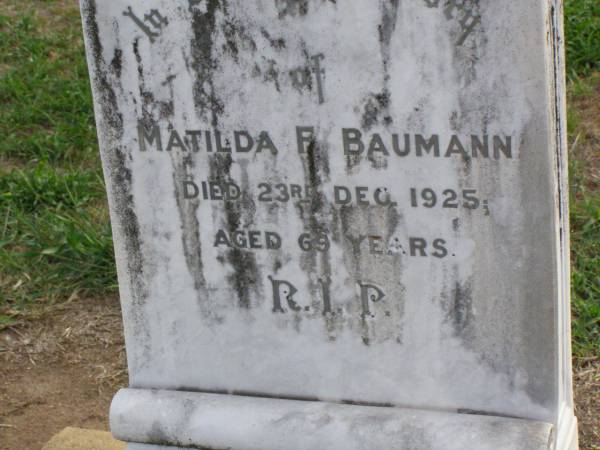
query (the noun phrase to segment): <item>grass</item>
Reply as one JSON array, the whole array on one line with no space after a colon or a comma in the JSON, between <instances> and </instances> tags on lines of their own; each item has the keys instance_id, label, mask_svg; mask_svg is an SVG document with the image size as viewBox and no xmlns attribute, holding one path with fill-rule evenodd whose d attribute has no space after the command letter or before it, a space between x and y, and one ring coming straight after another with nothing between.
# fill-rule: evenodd
<instances>
[{"instance_id":1,"label":"grass","mask_svg":"<svg viewBox=\"0 0 600 450\"><path fill-rule=\"evenodd\" d=\"M55 1L11 2L0 13L0 322L0 327L13 323L39 306L63 301L74 296L103 296L116 291L116 278L110 226L106 209L105 190L100 167L88 75L84 56L79 14L75 2Z\"/></svg>"},{"instance_id":2,"label":"grass","mask_svg":"<svg viewBox=\"0 0 600 450\"><path fill-rule=\"evenodd\" d=\"M0 268L0 327L12 323L37 305L63 301L74 295L103 296L115 291L116 283L111 236L97 147L90 91L76 3L63 0L5 1L0 16ZM600 70L600 3L596 0L567 0L565 7L569 88L569 126L571 149L571 215L573 262L573 338L575 354L581 356L600 355L600 190L598 168L600 141L600 76L594 74Z\"/></svg>"},{"instance_id":3,"label":"grass","mask_svg":"<svg viewBox=\"0 0 600 450\"><path fill-rule=\"evenodd\" d=\"M565 5L565 14L566 42L568 61L568 72L570 76L575 76L588 75L594 71L600 70L600 2L597 0L566 0Z\"/></svg>"},{"instance_id":4,"label":"grass","mask_svg":"<svg viewBox=\"0 0 600 450\"><path fill-rule=\"evenodd\" d=\"M81 36L76 9L70 13L70 26L55 31L39 32L45 28L42 20L30 11L16 17L0 16L0 67L4 67L0 84L0 131L3 137L0 141L0 156L24 162L45 161L60 165L96 162L95 130L86 64L82 54Z\"/></svg>"},{"instance_id":5,"label":"grass","mask_svg":"<svg viewBox=\"0 0 600 450\"><path fill-rule=\"evenodd\" d=\"M572 323L573 345L575 354L582 357L593 355L600 358L600 130L600 74L596 74L584 80L578 79L570 83L570 160L570 208L572 259L572 307L574 319Z\"/></svg>"}]
</instances>

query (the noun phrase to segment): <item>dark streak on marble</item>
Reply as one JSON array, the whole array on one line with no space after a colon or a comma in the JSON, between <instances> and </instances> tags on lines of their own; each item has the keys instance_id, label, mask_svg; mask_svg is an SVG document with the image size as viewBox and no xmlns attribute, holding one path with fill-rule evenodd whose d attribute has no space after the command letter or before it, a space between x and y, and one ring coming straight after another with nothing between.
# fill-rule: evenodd
<instances>
[{"instance_id":1,"label":"dark streak on marble","mask_svg":"<svg viewBox=\"0 0 600 450\"><path fill-rule=\"evenodd\" d=\"M115 52L112 63L108 68L103 56L103 49L100 38L97 17L96 0L83 0L81 4L82 15L87 33L91 64L95 69L90 72L97 96L96 101L100 111L100 120L105 122L105 126L99 126L100 130L104 129L107 148L103 149L106 177L110 178L113 224L118 230L127 260L127 273L132 301L136 308L129 308L133 315L133 331L141 341L146 343L142 360L150 360L150 338L143 306L147 301L149 294L144 275L144 265L143 246L139 222L135 209L135 203L132 191L133 176L128 164L131 157L129 151L120 144L124 131L124 124L117 97L111 83L109 70L112 70L112 75L119 78L121 73L121 50Z\"/></svg>"},{"instance_id":2,"label":"dark streak on marble","mask_svg":"<svg viewBox=\"0 0 600 450\"><path fill-rule=\"evenodd\" d=\"M206 12L202 12L195 8L197 2L189 0L189 10L192 16L192 23L193 37L191 43L191 49L192 55L191 68L195 75L193 94L194 101L197 113L200 118L206 118L210 114L211 123L214 128L218 125L218 116L224 112L224 104L215 94L213 75L217 62L213 56L214 34L216 30L216 12L220 7L226 12L227 4L226 0L206 0Z\"/></svg>"}]
</instances>

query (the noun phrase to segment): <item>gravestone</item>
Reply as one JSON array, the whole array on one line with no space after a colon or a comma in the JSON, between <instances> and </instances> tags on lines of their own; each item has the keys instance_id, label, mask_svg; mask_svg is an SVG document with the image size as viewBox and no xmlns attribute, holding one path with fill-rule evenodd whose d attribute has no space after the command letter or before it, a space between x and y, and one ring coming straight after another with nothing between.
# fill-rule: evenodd
<instances>
[{"instance_id":1,"label":"gravestone","mask_svg":"<svg viewBox=\"0 0 600 450\"><path fill-rule=\"evenodd\" d=\"M333 449L577 449L570 366L568 227L562 7L560 0L501 1L483 0L150 0L80 0L103 164L109 197L125 329L130 388L118 392L111 408L111 429L117 438L131 443L130 448Z\"/></svg>"}]
</instances>

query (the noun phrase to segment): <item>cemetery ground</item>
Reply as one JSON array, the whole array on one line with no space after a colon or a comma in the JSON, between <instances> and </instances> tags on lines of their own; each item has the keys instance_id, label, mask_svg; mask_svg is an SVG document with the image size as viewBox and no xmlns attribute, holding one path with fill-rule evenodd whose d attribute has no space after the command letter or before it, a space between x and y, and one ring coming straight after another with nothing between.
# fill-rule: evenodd
<instances>
[{"instance_id":1,"label":"cemetery ground","mask_svg":"<svg viewBox=\"0 0 600 450\"><path fill-rule=\"evenodd\" d=\"M127 379L110 229L96 139L88 77L84 57L79 14L75 0L0 0L0 450L36 449L65 426L107 429L108 405L116 389L126 385ZM580 421L581 449L600 448L600 4L593 0L571 0L567 2L571 211L573 338L577 414Z\"/></svg>"}]
</instances>

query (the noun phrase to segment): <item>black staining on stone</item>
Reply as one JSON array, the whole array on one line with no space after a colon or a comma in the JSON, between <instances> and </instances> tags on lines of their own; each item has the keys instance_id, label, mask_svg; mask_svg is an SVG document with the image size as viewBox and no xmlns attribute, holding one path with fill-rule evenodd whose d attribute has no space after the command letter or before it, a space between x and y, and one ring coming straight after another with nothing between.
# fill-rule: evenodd
<instances>
[{"instance_id":1,"label":"black staining on stone","mask_svg":"<svg viewBox=\"0 0 600 450\"><path fill-rule=\"evenodd\" d=\"M235 26L232 22L226 21L223 25L223 33L225 37L226 42L223 47L224 52L229 54L233 57L236 62L238 62L238 55L239 51L237 43L235 39Z\"/></svg>"},{"instance_id":2,"label":"black staining on stone","mask_svg":"<svg viewBox=\"0 0 600 450\"><path fill-rule=\"evenodd\" d=\"M551 24L551 35L550 39L552 52L553 71L552 84L553 116L555 124L554 142L556 155L556 167L558 198L559 240L560 250L563 260L567 258L568 249L566 246L566 232L568 229L565 223L569 220L565 205L568 205L568 198L564 188L566 183L566 174L563 154L566 150L563 145L565 132L564 121L562 111L562 102L564 94L561 91L561 82L564 71L563 53L561 51L562 40L563 41L560 11L553 3L549 12L548 23Z\"/></svg>"},{"instance_id":3,"label":"black staining on stone","mask_svg":"<svg viewBox=\"0 0 600 450\"><path fill-rule=\"evenodd\" d=\"M174 112L174 108L172 82L171 76L167 78L166 82L170 87L171 99L168 101L156 101L154 94L150 91L146 89L144 73L144 68L141 55L139 51L139 38L136 38L133 43L133 52L136 60L138 77L139 93L142 103L142 116L141 121L147 130L151 129L154 123L154 116L152 111L157 109L159 119L167 119L173 116Z\"/></svg>"},{"instance_id":4,"label":"black staining on stone","mask_svg":"<svg viewBox=\"0 0 600 450\"><path fill-rule=\"evenodd\" d=\"M233 273L228 277L230 284L234 287L238 300L238 307L247 309L251 307L251 295L253 291L258 297L260 293L257 281L260 279L260 272L255 253L234 247L227 250L226 259L233 269ZM250 224L244 222L242 217L243 211L256 211L251 199L246 192L241 202L224 201L225 224L228 232L232 233ZM212 181L231 182L230 172L233 161L230 154L222 155L217 154L211 157L209 170Z\"/></svg>"},{"instance_id":5,"label":"black staining on stone","mask_svg":"<svg viewBox=\"0 0 600 450\"><path fill-rule=\"evenodd\" d=\"M310 65L306 65L293 69L288 72L289 76L292 81L292 85L297 91L301 92L304 90L311 92L313 89L313 79Z\"/></svg>"},{"instance_id":6,"label":"black staining on stone","mask_svg":"<svg viewBox=\"0 0 600 450\"><path fill-rule=\"evenodd\" d=\"M115 148L108 149L106 157L116 210L116 220L119 224L120 230L123 235L128 257L128 266L132 288L137 299L141 300L147 296L142 277L143 265L142 247L138 221L134 208L133 196L131 192L132 178L131 170L127 166L127 157L123 149L115 144ZM95 69L91 74L96 85L96 89L103 118L110 129L111 141L117 142L123 135L123 119L119 109L117 98L106 72L106 66L102 53L102 48L96 16L96 4L94 0L88 0L82 3L83 15Z\"/></svg>"},{"instance_id":7,"label":"black staining on stone","mask_svg":"<svg viewBox=\"0 0 600 450\"><path fill-rule=\"evenodd\" d=\"M305 176L305 183L309 189L310 200L309 205L309 213L307 217L302 215L306 224L315 235L328 231L322 216L326 205L326 198L322 190L322 185L323 181L329 178L329 163L324 146L314 139L308 143L303 161L304 172ZM305 206L300 206L301 210Z\"/></svg>"},{"instance_id":8,"label":"black staining on stone","mask_svg":"<svg viewBox=\"0 0 600 450\"><path fill-rule=\"evenodd\" d=\"M152 444L152 446L170 447L174 445L178 448L188 448L191 450L231 450L229 449L218 448L212 447L197 446L189 447L188 442L180 441L174 434L169 434L169 430L165 430L162 423L158 420L153 422L149 430L146 434L146 438L148 443ZM185 419L190 419L193 415L193 409L188 414L188 408L184 408Z\"/></svg>"},{"instance_id":9,"label":"black staining on stone","mask_svg":"<svg viewBox=\"0 0 600 450\"><path fill-rule=\"evenodd\" d=\"M234 269L234 273L230 277L230 281L235 288L238 299L238 306L242 308L250 308L251 304L251 291L256 289L256 284L259 270L256 261L255 255L250 252L235 248L228 251L228 260Z\"/></svg>"},{"instance_id":10,"label":"black staining on stone","mask_svg":"<svg viewBox=\"0 0 600 450\"><path fill-rule=\"evenodd\" d=\"M386 232L388 240L395 234L399 224L403 217L398 211L397 207L391 206L387 208L387 227Z\"/></svg>"},{"instance_id":11,"label":"black staining on stone","mask_svg":"<svg viewBox=\"0 0 600 450\"><path fill-rule=\"evenodd\" d=\"M237 163L240 165L241 173L241 191L242 189L241 197L238 201L242 208L244 213L244 224L247 226L253 225L255 216L257 211L257 204L251 193L251 185L248 170L249 160L241 160Z\"/></svg>"},{"instance_id":12,"label":"black staining on stone","mask_svg":"<svg viewBox=\"0 0 600 450\"><path fill-rule=\"evenodd\" d=\"M97 12L95 0L85 0L81 6L84 19L85 28L88 36L92 62L97 72L91 74L96 87L97 93L100 97L99 101L101 105L103 116L112 131L117 133L113 136L117 138L123 135L123 119L119 109L116 95L109 81L105 66L105 62L103 56L103 49L99 34L99 30L96 17Z\"/></svg>"},{"instance_id":13,"label":"black staining on stone","mask_svg":"<svg viewBox=\"0 0 600 450\"><path fill-rule=\"evenodd\" d=\"M267 68L263 74L263 81L266 83L271 82L275 85L277 92L281 92L279 81L279 70L277 66L277 62L272 59L267 59Z\"/></svg>"},{"instance_id":14,"label":"black staining on stone","mask_svg":"<svg viewBox=\"0 0 600 450\"><path fill-rule=\"evenodd\" d=\"M233 164L233 159L230 154L217 154L215 155L211 155L210 163L210 167L211 181L230 181L230 174L231 168Z\"/></svg>"},{"instance_id":15,"label":"black staining on stone","mask_svg":"<svg viewBox=\"0 0 600 450\"><path fill-rule=\"evenodd\" d=\"M323 146L318 144L316 140L312 140L307 147L306 157L306 164L310 189L313 196L311 204L313 212L318 212L322 208L324 201L324 196L321 191L321 185L323 181L323 176L328 179L329 175L329 162L323 150Z\"/></svg>"},{"instance_id":16,"label":"black staining on stone","mask_svg":"<svg viewBox=\"0 0 600 450\"><path fill-rule=\"evenodd\" d=\"M349 174L352 173L353 169L358 166L359 166L363 158L363 153L356 155L345 155L346 167Z\"/></svg>"},{"instance_id":17,"label":"black staining on stone","mask_svg":"<svg viewBox=\"0 0 600 450\"><path fill-rule=\"evenodd\" d=\"M110 65L113 73L117 78L121 78L122 70L122 51L119 47L114 50L113 60L112 58Z\"/></svg>"},{"instance_id":18,"label":"black staining on stone","mask_svg":"<svg viewBox=\"0 0 600 450\"><path fill-rule=\"evenodd\" d=\"M371 93L363 100L359 110L362 114L361 119L361 126L364 131L369 131L376 125L387 127L393 125L393 118L390 111L391 103L391 92L389 87L390 77L390 72L391 44L397 21L399 6L399 0L388 0L380 3L381 13L381 22L378 28L383 75L383 85L381 91L377 93ZM359 165L362 159L362 155L346 155L346 165L349 171ZM368 157L373 168L387 168L387 158Z\"/></svg>"},{"instance_id":19,"label":"black staining on stone","mask_svg":"<svg viewBox=\"0 0 600 450\"><path fill-rule=\"evenodd\" d=\"M471 415L484 416L488 416L498 418L502 418L517 419L522 420L526 418L520 416L512 415L495 411L487 411L477 410L465 408L459 408L455 411L459 414ZM498 425L501 421L497 421ZM552 447L547 447L550 448Z\"/></svg>"},{"instance_id":20,"label":"black staining on stone","mask_svg":"<svg viewBox=\"0 0 600 450\"><path fill-rule=\"evenodd\" d=\"M262 56L260 65L257 63L254 64L251 71L251 76L255 78L262 78L262 81L266 84L271 83L276 87L277 92L281 92L280 80L281 74L277 61L275 59ZM268 31L261 27L261 34L269 43L273 48L279 51L285 47L285 40L282 38L276 39L272 38ZM254 43L254 50L256 50L256 46Z\"/></svg>"},{"instance_id":21,"label":"black staining on stone","mask_svg":"<svg viewBox=\"0 0 600 450\"><path fill-rule=\"evenodd\" d=\"M197 450L231 450L231 448L221 448L207 447L201 446L203 447L198 447ZM182 445L180 444L179 444L180 446ZM194 450L193 448L192 450Z\"/></svg>"},{"instance_id":22,"label":"black staining on stone","mask_svg":"<svg viewBox=\"0 0 600 450\"><path fill-rule=\"evenodd\" d=\"M346 239L350 246L350 253L352 256L352 266L350 272L356 274L361 274L361 267L360 263L361 259L360 241L351 238L352 234L351 224L354 222L353 217L355 213L355 209L350 206L342 206L340 209L341 226L342 234Z\"/></svg>"},{"instance_id":23,"label":"black staining on stone","mask_svg":"<svg viewBox=\"0 0 600 450\"><path fill-rule=\"evenodd\" d=\"M392 123L392 118L388 115L384 115L389 111L387 111L390 104L390 95L388 91L384 91L377 94L372 94L367 97L364 102L362 118L361 119L361 126L363 130L368 131L376 124L381 124L388 125Z\"/></svg>"},{"instance_id":24,"label":"black staining on stone","mask_svg":"<svg viewBox=\"0 0 600 450\"><path fill-rule=\"evenodd\" d=\"M314 238L325 236L331 240L332 231L329 217L333 215L333 210L328 203L323 190L323 183L329 180L330 168L326 145L313 138L306 147L306 152L302 154L302 159L305 185L308 186L310 200L308 204L299 204L300 215L306 230ZM323 296L331 296L330 283L332 272L330 253L326 251L319 251L315 249L302 254L300 263L302 270L308 274L311 297L316 302L314 310L322 309ZM331 312L324 315L325 325L330 340L335 340L335 330L341 319L336 313Z\"/></svg>"},{"instance_id":25,"label":"black staining on stone","mask_svg":"<svg viewBox=\"0 0 600 450\"><path fill-rule=\"evenodd\" d=\"M361 288L369 283L376 287L381 282L385 287L383 302L369 300L369 306L373 308L370 316L360 315L357 324L360 329L361 339L365 346L390 340L399 344L403 342L405 295L405 287L402 282L404 258L396 236L403 219L401 212L395 207L382 208L377 206L369 206L362 208L351 206L341 206L339 210L339 222L344 248L344 264L352 280L361 280ZM369 250L368 234L370 230L378 230L382 237L382 243L385 242L382 253L372 254Z\"/></svg>"},{"instance_id":26,"label":"black staining on stone","mask_svg":"<svg viewBox=\"0 0 600 450\"><path fill-rule=\"evenodd\" d=\"M337 244L341 243L343 238L341 231L340 214L336 208L332 208L331 211L331 233L330 237L332 241Z\"/></svg>"},{"instance_id":27,"label":"black staining on stone","mask_svg":"<svg viewBox=\"0 0 600 450\"><path fill-rule=\"evenodd\" d=\"M236 63L238 63L238 55L241 50L248 50L255 52L257 48L256 44L252 37L246 30L244 26L237 21L229 20L225 20L222 29L225 40L223 48L225 54L230 54Z\"/></svg>"},{"instance_id":28,"label":"black staining on stone","mask_svg":"<svg viewBox=\"0 0 600 450\"><path fill-rule=\"evenodd\" d=\"M309 0L275 0L276 5L278 12L278 16L280 19L284 18L288 16L304 16L308 13L309 9Z\"/></svg>"},{"instance_id":29,"label":"black staining on stone","mask_svg":"<svg viewBox=\"0 0 600 450\"><path fill-rule=\"evenodd\" d=\"M472 292L471 284L467 283L463 284L456 282L448 297L447 295L442 296L447 317L447 322L451 325L456 336L460 336L464 339L469 339L469 333L472 327L473 317Z\"/></svg>"},{"instance_id":30,"label":"black staining on stone","mask_svg":"<svg viewBox=\"0 0 600 450\"><path fill-rule=\"evenodd\" d=\"M144 306L149 295L144 276L144 258L142 250L142 239L132 191L132 173L126 162L130 156L119 143L124 133L123 121L116 95L110 80L110 72L114 69L107 65L103 57L103 52L97 20L96 0L84 0L81 4L82 15L88 40L88 51L91 57L93 67L90 73L95 89L97 106L100 110L99 133L107 139L102 147L107 175L110 179L109 183L113 209L112 213L113 225L118 229L127 263L127 274L132 303L137 306ZM144 312L137 307L132 314L134 332L144 344L143 356L140 361L149 361L151 352L149 333Z\"/></svg>"},{"instance_id":31,"label":"black staining on stone","mask_svg":"<svg viewBox=\"0 0 600 450\"><path fill-rule=\"evenodd\" d=\"M261 28L261 33L264 38L268 40L270 46L276 50L281 50L286 48L286 44L285 39L281 38L273 38L270 34L265 28Z\"/></svg>"},{"instance_id":32,"label":"black staining on stone","mask_svg":"<svg viewBox=\"0 0 600 450\"><path fill-rule=\"evenodd\" d=\"M461 128L458 117L459 115L457 110L451 112L449 119L450 128L454 131L456 132L460 130Z\"/></svg>"},{"instance_id":33,"label":"black staining on stone","mask_svg":"<svg viewBox=\"0 0 600 450\"><path fill-rule=\"evenodd\" d=\"M168 86L172 88L173 84L174 79L175 81L176 75L169 75L162 84L163 86L170 85Z\"/></svg>"},{"instance_id":34,"label":"black staining on stone","mask_svg":"<svg viewBox=\"0 0 600 450\"><path fill-rule=\"evenodd\" d=\"M144 260L142 250L142 240L132 192L132 174L126 163L127 156L121 147L114 149L109 159L111 183L113 190L113 196L117 210L116 218L119 223L121 232L123 236L126 250L131 286L135 302L144 302L148 294L143 278Z\"/></svg>"},{"instance_id":35,"label":"black staining on stone","mask_svg":"<svg viewBox=\"0 0 600 450\"><path fill-rule=\"evenodd\" d=\"M389 112L389 108L391 101L389 92L386 87L383 92L376 94L370 94L364 101L363 111L361 119L361 126L364 131L369 131L376 125L382 125L386 127L392 124L393 120ZM369 152L368 160L370 161L372 167L378 169L383 169L387 168L388 162L388 158L383 155L379 156L374 154L376 152ZM347 155L347 164L349 168L353 167L360 162L360 156Z\"/></svg>"},{"instance_id":36,"label":"black staining on stone","mask_svg":"<svg viewBox=\"0 0 600 450\"><path fill-rule=\"evenodd\" d=\"M137 37L133 43L133 52L136 60L138 77L139 93L141 101L141 107L142 111L141 120L142 123L149 131L154 123L154 119L152 115L151 110L154 104L154 95L145 89L145 85L143 65L141 55L139 51L139 40Z\"/></svg>"},{"instance_id":37,"label":"black staining on stone","mask_svg":"<svg viewBox=\"0 0 600 450\"><path fill-rule=\"evenodd\" d=\"M477 65L481 57L480 43L484 48L487 40L482 25L480 6L480 0L463 0L459 6L457 0L452 0L445 5L444 12L446 19L451 21L452 25L452 30L449 37L454 43L454 53L453 66L457 76L460 80L464 90L467 91L468 86L477 79Z\"/></svg>"},{"instance_id":38,"label":"black staining on stone","mask_svg":"<svg viewBox=\"0 0 600 450\"><path fill-rule=\"evenodd\" d=\"M158 106L159 108L159 115L160 119L165 119L169 118L173 116L175 111L174 110L174 81L177 76L172 74L167 76L165 80L161 85L164 86L168 86L169 90L169 94L170 100L165 102L166 101L159 102Z\"/></svg>"},{"instance_id":39,"label":"black staining on stone","mask_svg":"<svg viewBox=\"0 0 600 450\"><path fill-rule=\"evenodd\" d=\"M162 425L160 421L154 421L151 426L147 434L148 443L149 442L156 445L168 445L172 444L172 440L170 439L168 434L164 432Z\"/></svg>"},{"instance_id":40,"label":"black staining on stone","mask_svg":"<svg viewBox=\"0 0 600 450\"><path fill-rule=\"evenodd\" d=\"M174 104L172 100L171 101L165 102L158 102L157 107L158 105L158 115L160 119L166 119L172 117L174 114Z\"/></svg>"},{"instance_id":41,"label":"black staining on stone","mask_svg":"<svg viewBox=\"0 0 600 450\"><path fill-rule=\"evenodd\" d=\"M204 267L202 257L202 247L200 239L200 226L198 216L198 211L200 204L199 199L184 199L184 195L180 191L181 181L192 174L194 165L191 154L181 159L181 163L176 163L175 171L173 175L176 188L175 196L180 216L182 233L182 242L186 263L188 270L194 281L194 287L198 293L204 292L206 288L206 283L204 275Z\"/></svg>"},{"instance_id":42,"label":"black staining on stone","mask_svg":"<svg viewBox=\"0 0 600 450\"><path fill-rule=\"evenodd\" d=\"M462 175L461 180L470 180L470 177L472 173L473 167L473 160L472 158L467 156L463 156L459 161L462 163L461 166Z\"/></svg>"},{"instance_id":43,"label":"black staining on stone","mask_svg":"<svg viewBox=\"0 0 600 450\"><path fill-rule=\"evenodd\" d=\"M379 39L384 71L384 75L387 79L385 80L389 82L389 66L391 50L391 43L396 25L399 7L399 0L386 0L381 3L382 14L381 23L379 26Z\"/></svg>"},{"instance_id":44,"label":"black staining on stone","mask_svg":"<svg viewBox=\"0 0 600 450\"><path fill-rule=\"evenodd\" d=\"M310 0L275 0L276 5L278 12L278 17L281 19L285 18L289 16L296 17L300 16L301 17L306 16L309 12ZM321 0L321 3L329 3L336 6L337 0Z\"/></svg>"},{"instance_id":45,"label":"black staining on stone","mask_svg":"<svg viewBox=\"0 0 600 450\"><path fill-rule=\"evenodd\" d=\"M399 0L389 0L381 2L381 15L382 13L381 23L379 26L379 35L380 49L383 67L383 88L381 93L376 96L376 100L382 110L381 114L383 118L383 121L386 126L391 125L393 121L389 112L390 100L390 87L389 89L390 76L391 44L396 26L399 8Z\"/></svg>"},{"instance_id":46,"label":"black staining on stone","mask_svg":"<svg viewBox=\"0 0 600 450\"><path fill-rule=\"evenodd\" d=\"M253 67L251 72L251 76L255 78L258 77L262 74L260 67L255 63Z\"/></svg>"},{"instance_id":47,"label":"black staining on stone","mask_svg":"<svg viewBox=\"0 0 600 450\"><path fill-rule=\"evenodd\" d=\"M460 172L458 179L460 187L472 187L471 178L473 167L473 159L463 147L460 158L457 158L457 168ZM463 126L463 121L465 118L466 114L472 114L469 104L462 100L460 100L460 111L455 110L451 112L448 119L450 127L456 134L462 134ZM456 143L455 144L452 149L457 150L462 148L462 144ZM485 114L480 114L484 117L485 117Z\"/></svg>"},{"instance_id":48,"label":"black staining on stone","mask_svg":"<svg viewBox=\"0 0 600 450\"><path fill-rule=\"evenodd\" d=\"M139 76L143 82L143 68L141 59L141 55L139 51L139 38L135 38L133 42L133 52L135 56L138 68L138 78Z\"/></svg>"},{"instance_id":49,"label":"black staining on stone","mask_svg":"<svg viewBox=\"0 0 600 450\"><path fill-rule=\"evenodd\" d=\"M195 289L198 295L198 299L201 304L206 298L205 292L206 286L202 256L202 248L200 240L200 226L197 213L199 208L199 199L184 200L184 196L181 190L181 182L193 175L194 161L192 155L187 155L179 160L173 159L173 181L175 188L174 195L177 203L181 224L181 236L184 255L187 267L194 284ZM141 123L148 129L155 123L155 115L160 119L168 119L174 115L174 95L172 86L173 74L167 77L166 82L170 88L171 99L167 101L156 101L153 93L145 88L144 69L139 49L139 40L135 39L133 45L133 52L136 59L138 76L139 94L142 101L141 107L142 111ZM204 307L204 313L208 313Z\"/></svg>"},{"instance_id":50,"label":"black staining on stone","mask_svg":"<svg viewBox=\"0 0 600 450\"><path fill-rule=\"evenodd\" d=\"M304 91L312 92L314 87L314 79L313 72L315 70L315 63L313 58L310 54L305 41L303 39L301 43L303 62L288 72L288 75L292 83L292 87L301 93Z\"/></svg>"},{"instance_id":51,"label":"black staining on stone","mask_svg":"<svg viewBox=\"0 0 600 450\"><path fill-rule=\"evenodd\" d=\"M452 222L452 228L454 232L458 232L460 228L460 219L458 218L454 218Z\"/></svg>"},{"instance_id":52,"label":"black staining on stone","mask_svg":"<svg viewBox=\"0 0 600 450\"><path fill-rule=\"evenodd\" d=\"M209 117L213 127L218 126L218 118L224 111L224 104L215 94L213 79L217 64L213 55L214 35L216 31L216 13L221 7L225 12L227 4L225 0L206 0L206 11L201 11L195 7L198 2L194 0L189 0L189 11L192 16L192 23L193 37L191 43L191 51L192 55L191 68L195 75L193 90L194 102L198 116L203 119Z\"/></svg>"},{"instance_id":53,"label":"black staining on stone","mask_svg":"<svg viewBox=\"0 0 600 450\"><path fill-rule=\"evenodd\" d=\"M325 178L329 178L329 163L326 155L323 146L313 139L308 145L306 149L306 156L303 161L305 174L305 181L309 187L310 197L310 209L307 224L312 236L318 236L322 234L328 234L329 228L324 216L326 203L326 198L322 190L322 184ZM308 271L312 271L316 266L317 251L312 251L303 256L305 260L303 265ZM323 275L330 276L330 270L328 256L325 256L323 259L325 274ZM327 255L327 251L323 254Z\"/></svg>"}]
</instances>

